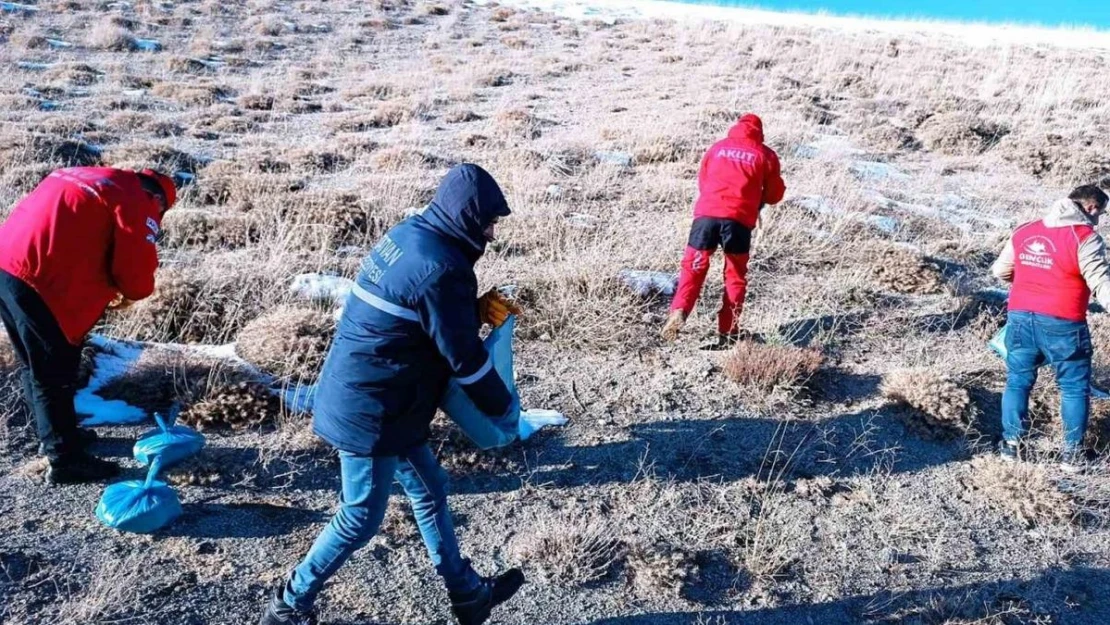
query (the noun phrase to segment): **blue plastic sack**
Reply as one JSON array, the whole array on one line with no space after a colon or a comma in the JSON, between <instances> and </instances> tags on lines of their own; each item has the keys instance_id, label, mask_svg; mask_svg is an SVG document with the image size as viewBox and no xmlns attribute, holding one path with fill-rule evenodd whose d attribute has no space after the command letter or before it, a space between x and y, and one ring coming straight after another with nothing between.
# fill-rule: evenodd
<instances>
[{"instance_id":1,"label":"blue plastic sack","mask_svg":"<svg viewBox=\"0 0 1110 625\"><path fill-rule=\"evenodd\" d=\"M492 331L485 341L486 348L490 355L494 368L512 394L512 405L507 415L499 418L491 418L481 411L470 399L460 385L453 380L449 384L440 405L441 410L481 449L487 450L508 445L517 439L520 414L520 401L513 376L513 352L512 339L516 316L510 316L505 323Z\"/></svg>"},{"instance_id":2,"label":"blue plastic sack","mask_svg":"<svg viewBox=\"0 0 1110 625\"><path fill-rule=\"evenodd\" d=\"M161 467L159 459L155 458L150 467L145 481L131 480L109 485L103 494L95 512L96 516L104 525L121 531L146 534L154 532L168 525L182 513L182 508L176 493L165 483L156 479Z\"/></svg>"},{"instance_id":3,"label":"blue plastic sack","mask_svg":"<svg viewBox=\"0 0 1110 625\"><path fill-rule=\"evenodd\" d=\"M168 468L198 453L205 446L205 438L193 429L185 426L174 425L176 410L171 413L168 425L159 413L154 414L158 427L141 435L133 447L133 455L140 465L149 466L155 458L160 458L162 468Z\"/></svg>"},{"instance_id":4,"label":"blue plastic sack","mask_svg":"<svg viewBox=\"0 0 1110 625\"><path fill-rule=\"evenodd\" d=\"M1003 325L988 342L988 346L998 355L1003 359L1007 359L1007 350L1005 345L1007 326Z\"/></svg>"}]
</instances>

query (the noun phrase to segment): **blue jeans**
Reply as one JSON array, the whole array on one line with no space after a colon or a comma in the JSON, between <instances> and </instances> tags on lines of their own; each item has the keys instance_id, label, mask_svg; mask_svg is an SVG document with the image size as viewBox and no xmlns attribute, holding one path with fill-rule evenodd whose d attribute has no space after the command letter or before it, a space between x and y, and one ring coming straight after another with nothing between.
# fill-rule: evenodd
<instances>
[{"instance_id":1,"label":"blue jeans","mask_svg":"<svg viewBox=\"0 0 1110 625\"><path fill-rule=\"evenodd\" d=\"M449 592L464 593L474 590L479 584L479 579L467 560L461 557L447 500L447 476L428 446L424 443L403 456L373 457L340 452L342 495L339 509L317 539L302 563L295 568L285 588L284 599L287 604L301 611L309 610L326 581L342 566L344 562L376 534L385 515L392 483L396 476L412 503L414 515L428 552L437 572L444 580Z\"/></svg>"},{"instance_id":2,"label":"blue jeans","mask_svg":"<svg viewBox=\"0 0 1110 625\"><path fill-rule=\"evenodd\" d=\"M1003 435L1006 441L1017 442L1027 431L1029 395L1037 379L1039 367L1048 364L1053 367L1061 395L1061 414L1064 426L1064 450L1077 449L1081 446L1087 426L1089 416L1092 345L1088 325L1084 322L1070 321L1028 312L1011 312L1008 316L1006 340L1008 377L1002 400Z\"/></svg>"}]
</instances>

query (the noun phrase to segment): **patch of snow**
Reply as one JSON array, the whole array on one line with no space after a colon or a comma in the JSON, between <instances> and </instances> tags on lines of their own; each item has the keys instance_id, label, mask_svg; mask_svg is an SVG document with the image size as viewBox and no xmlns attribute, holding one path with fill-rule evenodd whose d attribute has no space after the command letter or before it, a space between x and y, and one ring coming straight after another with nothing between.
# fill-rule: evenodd
<instances>
[{"instance_id":1,"label":"patch of snow","mask_svg":"<svg viewBox=\"0 0 1110 625\"><path fill-rule=\"evenodd\" d=\"M835 135L819 135L815 140L808 144L801 146L795 151L795 155L804 158L819 158L838 159L846 157L857 157L863 155L865 151L857 147L846 137Z\"/></svg>"},{"instance_id":2,"label":"patch of snow","mask_svg":"<svg viewBox=\"0 0 1110 625\"><path fill-rule=\"evenodd\" d=\"M29 71L43 71L51 68L52 64L48 63L25 61L20 61L16 63L16 68Z\"/></svg>"},{"instance_id":3,"label":"patch of snow","mask_svg":"<svg viewBox=\"0 0 1110 625\"><path fill-rule=\"evenodd\" d=\"M785 28L812 27L854 33L882 32L887 34L952 39L971 45L985 47L1004 44L1023 46L1045 44L1066 48L1093 48L1110 49L1110 32L1087 28L1076 28L929 20L894 19L836 16L825 13L806 13L656 0L498 0L500 4L542 10L570 19L595 20L610 24L623 20L648 19L670 19L681 22L726 21L742 24L759 24ZM475 0L478 5L488 4L491 0Z\"/></svg>"},{"instance_id":4,"label":"patch of snow","mask_svg":"<svg viewBox=\"0 0 1110 625\"><path fill-rule=\"evenodd\" d=\"M545 191L548 196L555 198L562 197L562 188L557 184L552 184L547 187Z\"/></svg>"},{"instance_id":5,"label":"patch of snow","mask_svg":"<svg viewBox=\"0 0 1110 625\"><path fill-rule=\"evenodd\" d=\"M150 39L136 39L135 44L139 50L149 52L157 52L162 50L163 46L159 41Z\"/></svg>"},{"instance_id":6,"label":"patch of snow","mask_svg":"<svg viewBox=\"0 0 1110 625\"><path fill-rule=\"evenodd\" d=\"M73 48L75 44L59 39L49 38L45 40L49 46L56 49L64 49Z\"/></svg>"},{"instance_id":7,"label":"patch of snow","mask_svg":"<svg viewBox=\"0 0 1110 625\"><path fill-rule=\"evenodd\" d=\"M817 214L833 216L864 223L887 234L895 234L901 226L901 222L894 217L870 214L856 211L843 211L832 206L825 197L818 196L804 196L793 198L792 202L796 205Z\"/></svg>"},{"instance_id":8,"label":"patch of snow","mask_svg":"<svg viewBox=\"0 0 1110 625\"><path fill-rule=\"evenodd\" d=\"M911 177L895 166L885 163L875 161L857 160L852 162L849 166L850 171L862 180L869 180L873 181L882 180L894 180L896 181L907 180Z\"/></svg>"},{"instance_id":9,"label":"patch of snow","mask_svg":"<svg viewBox=\"0 0 1110 625\"><path fill-rule=\"evenodd\" d=\"M593 156L600 162L615 165L622 167L631 167L633 163L633 158L631 154L625 152L615 151L596 151Z\"/></svg>"},{"instance_id":10,"label":"patch of snow","mask_svg":"<svg viewBox=\"0 0 1110 625\"><path fill-rule=\"evenodd\" d=\"M19 3L3 1L0 1L0 12L9 13L35 13L39 11L38 7L30 5Z\"/></svg>"},{"instance_id":11,"label":"patch of snow","mask_svg":"<svg viewBox=\"0 0 1110 625\"><path fill-rule=\"evenodd\" d=\"M85 426L115 424L132 424L146 421L149 415L143 410L120 400L106 400L95 393L127 372L141 356L143 348L141 344L115 340L99 335L94 335L89 338L90 343L101 350L96 357L94 370L87 386L77 391L74 403L76 413L90 415L81 422Z\"/></svg>"},{"instance_id":12,"label":"patch of snow","mask_svg":"<svg viewBox=\"0 0 1110 625\"><path fill-rule=\"evenodd\" d=\"M620 271L618 275L619 279L635 293L643 298L656 294L667 296L673 296L677 287L677 275L663 272L625 269Z\"/></svg>"},{"instance_id":13,"label":"patch of snow","mask_svg":"<svg viewBox=\"0 0 1110 625\"><path fill-rule=\"evenodd\" d=\"M583 213L572 213L566 217L569 224L578 228L592 230L597 228L601 220L595 216Z\"/></svg>"},{"instance_id":14,"label":"patch of snow","mask_svg":"<svg viewBox=\"0 0 1110 625\"><path fill-rule=\"evenodd\" d=\"M303 298L318 301L329 301L341 306L345 302L355 283L349 279L338 276L316 273L306 273L295 276L289 290L294 294Z\"/></svg>"},{"instance_id":15,"label":"patch of snow","mask_svg":"<svg viewBox=\"0 0 1110 625\"><path fill-rule=\"evenodd\" d=\"M877 192L871 192L867 196L877 204L887 209L947 223L965 232L981 232L984 226L1000 230L1008 230L1015 226L1012 219L992 216L973 209L967 201L957 196L947 195L936 197L940 206L903 202L889 198Z\"/></svg>"}]
</instances>

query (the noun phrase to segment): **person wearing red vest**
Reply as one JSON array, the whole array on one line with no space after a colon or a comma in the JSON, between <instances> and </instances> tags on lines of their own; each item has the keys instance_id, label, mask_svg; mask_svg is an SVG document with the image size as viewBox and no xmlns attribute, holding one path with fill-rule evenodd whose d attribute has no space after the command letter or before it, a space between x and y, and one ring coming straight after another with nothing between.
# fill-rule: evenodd
<instances>
[{"instance_id":1,"label":"person wearing red vest","mask_svg":"<svg viewBox=\"0 0 1110 625\"><path fill-rule=\"evenodd\" d=\"M1092 293L1103 308L1110 310L1110 270L1103 238L1094 230L1110 198L1096 186L1087 185L1075 189L1068 198L1054 203L1045 218L1025 224L1016 229L992 267L992 273L998 278L1012 283L1009 299L1006 340L1008 377L1002 400L1003 437L999 451L1004 460L1018 459L1021 440L1027 430L1029 395L1036 381L1039 367L1047 364L1053 367L1061 394L1061 416L1065 428L1061 467L1070 473L1082 470L1085 459L1083 441L1089 416L1092 346L1087 321L1087 309Z\"/></svg>"},{"instance_id":2,"label":"person wearing red vest","mask_svg":"<svg viewBox=\"0 0 1110 625\"><path fill-rule=\"evenodd\" d=\"M49 461L47 480L54 484L97 481L118 475L119 465L92 457L86 450L96 433L78 427L74 403L83 340L111 304L144 299L153 293L158 259L156 245L163 215L176 201L174 180L153 170L134 171L108 168L82 167L53 171L15 207L0 227L0 316L22 368L21 374L25 399L34 417L41 451Z\"/></svg>"},{"instance_id":3,"label":"person wearing red vest","mask_svg":"<svg viewBox=\"0 0 1110 625\"><path fill-rule=\"evenodd\" d=\"M714 144L704 155L698 175L699 196L694 208L694 219L682 262L678 285L662 335L667 341L675 340L696 304L707 276L711 258L719 246L724 256L724 291L722 305L718 314L718 348L734 344L739 335L738 319L746 297L748 265L752 234L764 205L775 205L783 199L785 188L778 155L765 144L762 121L757 115L746 114L731 128L726 138Z\"/></svg>"}]
</instances>

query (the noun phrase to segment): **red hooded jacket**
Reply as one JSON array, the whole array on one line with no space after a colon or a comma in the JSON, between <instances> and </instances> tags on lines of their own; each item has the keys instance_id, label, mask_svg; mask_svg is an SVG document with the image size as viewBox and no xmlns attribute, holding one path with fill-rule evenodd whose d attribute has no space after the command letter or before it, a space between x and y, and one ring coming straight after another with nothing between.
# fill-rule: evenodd
<instances>
[{"instance_id":1,"label":"red hooded jacket","mask_svg":"<svg viewBox=\"0 0 1110 625\"><path fill-rule=\"evenodd\" d=\"M749 114L743 116L730 130L726 138L714 144L704 156L699 173L699 197L695 206L695 217L708 217L726 219L738 222L748 228L754 228L763 204L776 204L782 200L786 187L781 175L781 166L777 154L763 143L764 137L761 119L755 115Z\"/></svg>"},{"instance_id":2,"label":"red hooded jacket","mask_svg":"<svg viewBox=\"0 0 1110 625\"><path fill-rule=\"evenodd\" d=\"M53 172L16 206L0 228L0 268L31 286L43 299L71 343L79 345L118 293L131 300L140 300L152 295L158 260L155 242L161 225L161 206L158 200L142 188L139 174L126 170L87 167L64 169Z\"/></svg>"}]
</instances>

